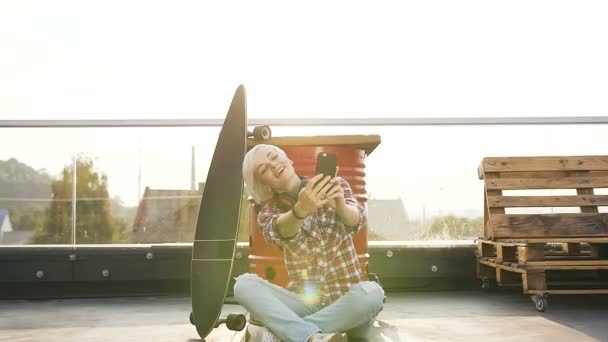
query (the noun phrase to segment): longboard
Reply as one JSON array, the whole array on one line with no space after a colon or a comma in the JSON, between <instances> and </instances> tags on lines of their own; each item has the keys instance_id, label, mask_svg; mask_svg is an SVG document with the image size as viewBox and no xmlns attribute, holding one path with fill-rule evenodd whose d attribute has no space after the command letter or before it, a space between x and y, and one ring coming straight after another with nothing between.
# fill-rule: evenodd
<instances>
[{"instance_id":1,"label":"longboard","mask_svg":"<svg viewBox=\"0 0 608 342\"><path fill-rule=\"evenodd\" d=\"M222 323L227 323L228 328L235 330L242 330L246 322L243 315L230 315L226 318L220 317L222 307L229 286L236 249L243 187L242 166L247 147L247 121L245 88L241 84L236 91L220 132L207 177L197 220L191 265L191 284L192 312L190 318L191 323L195 325L198 333L203 340L216 327Z\"/></svg>"}]
</instances>

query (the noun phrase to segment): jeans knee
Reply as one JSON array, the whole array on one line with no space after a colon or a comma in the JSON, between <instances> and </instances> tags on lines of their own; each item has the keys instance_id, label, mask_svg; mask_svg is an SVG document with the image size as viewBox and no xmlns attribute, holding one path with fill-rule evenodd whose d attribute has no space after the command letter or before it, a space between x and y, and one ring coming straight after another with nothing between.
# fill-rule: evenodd
<instances>
[{"instance_id":1,"label":"jeans knee","mask_svg":"<svg viewBox=\"0 0 608 342\"><path fill-rule=\"evenodd\" d=\"M241 275L237 277L233 289L234 295L237 301L241 302L246 298L247 294L252 293L253 289L259 281L261 279L255 274L247 273Z\"/></svg>"},{"instance_id":2,"label":"jeans knee","mask_svg":"<svg viewBox=\"0 0 608 342\"><path fill-rule=\"evenodd\" d=\"M375 317L382 309L383 305L384 297L384 292L380 285L374 282L365 282L358 285L361 287L361 291L357 291L359 295L357 301L359 309L362 314L367 314L371 318Z\"/></svg>"}]
</instances>

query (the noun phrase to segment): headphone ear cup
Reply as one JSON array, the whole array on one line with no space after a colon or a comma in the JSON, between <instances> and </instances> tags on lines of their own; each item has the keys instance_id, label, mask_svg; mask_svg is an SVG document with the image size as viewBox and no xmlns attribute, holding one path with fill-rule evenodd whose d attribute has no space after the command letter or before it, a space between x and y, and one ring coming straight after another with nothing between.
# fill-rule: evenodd
<instances>
[{"instance_id":1,"label":"headphone ear cup","mask_svg":"<svg viewBox=\"0 0 608 342\"><path fill-rule=\"evenodd\" d=\"M297 201L297 196L295 199L291 194L287 193L282 193L278 195L278 203L282 211L287 211L289 210L294 206Z\"/></svg>"},{"instance_id":2,"label":"headphone ear cup","mask_svg":"<svg viewBox=\"0 0 608 342\"><path fill-rule=\"evenodd\" d=\"M300 190L301 190L307 185L309 180L307 178L303 178L300 183L299 191Z\"/></svg>"},{"instance_id":3,"label":"headphone ear cup","mask_svg":"<svg viewBox=\"0 0 608 342\"><path fill-rule=\"evenodd\" d=\"M277 199L278 202L283 211L288 211L294 206L298 199L299 193L308 183L308 179L304 178L300 182L298 194L295 195L295 196L289 193L282 193L278 194Z\"/></svg>"}]
</instances>

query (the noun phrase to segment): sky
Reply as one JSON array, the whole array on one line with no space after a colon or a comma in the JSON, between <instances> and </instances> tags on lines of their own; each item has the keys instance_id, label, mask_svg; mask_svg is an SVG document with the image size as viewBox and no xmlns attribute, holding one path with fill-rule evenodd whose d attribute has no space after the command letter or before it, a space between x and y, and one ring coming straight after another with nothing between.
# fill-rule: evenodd
<instances>
[{"instance_id":1,"label":"sky","mask_svg":"<svg viewBox=\"0 0 608 342\"><path fill-rule=\"evenodd\" d=\"M65 1L0 1L0 119L160 118L221 118L238 83L247 85L250 117L329 117L524 116L606 115L608 86L607 2L603 1L361 1Z\"/></svg>"},{"instance_id":2,"label":"sky","mask_svg":"<svg viewBox=\"0 0 608 342\"><path fill-rule=\"evenodd\" d=\"M31 119L131 119L223 118L237 85L246 85L249 118L299 118L601 116L608 115L608 4L604 1L305 1L5 1L0 2L0 120ZM422 213L422 206L479 210L481 182L476 179L476 167L485 155L606 154L606 125L589 126L471 127L436 127L274 128L275 135L366 134L381 134L383 142L368 160L368 192L380 198L402 198L412 213ZM109 175L111 192L130 205L137 203L137 177L141 164L143 184L156 188L190 188L190 146L196 145L198 181L204 180L217 134L217 128L147 129L0 129L0 161L13 157L57 175L74 153L85 152L96 158L98 167ZM56 151L41 153L42 145Z\"/></svg>"}]
</instances>

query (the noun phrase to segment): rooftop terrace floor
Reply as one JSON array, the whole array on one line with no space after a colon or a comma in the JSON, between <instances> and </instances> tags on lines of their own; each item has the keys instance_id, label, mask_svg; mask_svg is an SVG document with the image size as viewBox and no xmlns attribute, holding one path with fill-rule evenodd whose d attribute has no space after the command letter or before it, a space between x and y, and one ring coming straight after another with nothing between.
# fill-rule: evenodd
<instances>
[{"instance_id":1,"label":"rooftop terrace floor","mask_svg":"<svg viewBox=\"0 0 608 342\"><path fill-rule=\"evenodd\" d=\"M586 341L608 341L608 296L550 296L548 312L540 313L536 311L529 297L517 292L473 292L423 292L389 293L385 307L378 319L396 327L398 336L387 336L386 341ZM10 300L0 301L0 341L150 341L202 341L188 320L191 305L189 297L116 297L111 298L32 300ZM223 326L214 331L205 341L240 341L243 333L231 332ZM244 312L243 308L237 305L224 305L225 313Z\"/></svg>"}]
</instances>

